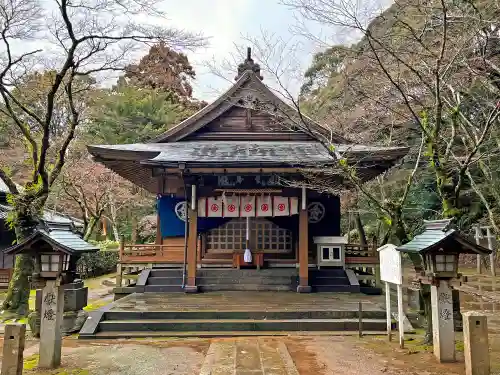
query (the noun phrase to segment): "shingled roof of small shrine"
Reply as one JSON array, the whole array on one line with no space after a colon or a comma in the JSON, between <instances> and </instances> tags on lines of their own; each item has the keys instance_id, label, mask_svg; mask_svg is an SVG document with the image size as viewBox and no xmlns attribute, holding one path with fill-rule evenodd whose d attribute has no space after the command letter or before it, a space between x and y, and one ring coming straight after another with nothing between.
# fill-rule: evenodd
<instances>
[{"instance_id":1,"label":"shingled roof of small shrine","mask_svg":"<svg viewBox=\"0 0 500 375\"><path fill-rule=\"evenodd\" d=\"M72 223L52 222L45 222L44 225L37 227L33 234L20 243L3 250L7 254L14 254L21 253L26 249L30 248L31 245L40 241L46 242L54 248L71 255L89 252L95 252L100 249L96 246L91 244L83 240L80 234L76 232Z\"/></svg>"},{"instance_id":2,"label":"shingled roof of small shrine","mask_svg":"<svg viewBox=\"0 0 500 375\"><path fill-rule=\"evenodd\" d=\"M433 250L449 241L457 243L456 249L461 253L468 253L484 255L490 254L491 250L485 248L477 244L466 236L462 234L457 230L451 227L451 220L436 220L434 221L424 221L425 228L424 232L416 236L409 242L396 248L399 251L407 253L425 253Z\"/></svg>"}]
</instances>

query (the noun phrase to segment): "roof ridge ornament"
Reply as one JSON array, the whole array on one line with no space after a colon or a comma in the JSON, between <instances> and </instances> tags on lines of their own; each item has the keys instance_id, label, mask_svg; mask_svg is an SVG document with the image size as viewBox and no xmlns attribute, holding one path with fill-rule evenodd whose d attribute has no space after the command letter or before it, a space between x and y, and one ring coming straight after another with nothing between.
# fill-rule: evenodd
<instances>
[{"instance_id":1,"label":"roof ridge ornament","mask_svg":"<svg viewBox=\"0 0 500 375\"><path fill-rule=\"evenodd\" d=\"M235 80L238 80L243 75L245 71L251 71L261 80L263 80L263 76L260 73L260 65L254 62L254 61L251 56L251 47L247 47L247 56L244 62L238 65L238 73L236 77L235 76Z\"/></svg>"}]
</instances>

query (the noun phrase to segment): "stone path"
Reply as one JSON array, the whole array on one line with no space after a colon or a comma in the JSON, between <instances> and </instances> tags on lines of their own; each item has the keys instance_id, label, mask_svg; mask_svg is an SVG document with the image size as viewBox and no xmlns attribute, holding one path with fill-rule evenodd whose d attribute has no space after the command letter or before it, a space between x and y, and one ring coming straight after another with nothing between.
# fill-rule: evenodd
<instances>
[{"instance_id":1,"label":"stone path","mask_svg":"<svg viewBox=\"0 0 500 375\"><path fill-rule=\"evenodd\" d=\"M263 338L242 338L238 339L234 339L213 341L210 346L200 373L200 375L299 375L285 344L281 341Z\"/></svg>"}]
</instances>

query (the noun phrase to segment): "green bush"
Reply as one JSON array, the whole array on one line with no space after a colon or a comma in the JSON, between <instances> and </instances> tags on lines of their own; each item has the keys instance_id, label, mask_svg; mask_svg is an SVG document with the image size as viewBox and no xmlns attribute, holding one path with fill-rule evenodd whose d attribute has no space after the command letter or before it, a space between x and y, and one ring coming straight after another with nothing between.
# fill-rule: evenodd
<instances>
[{"instance_id":1,"label":"green bush","mask_svg":"<svg viewBox=\"0 0 500 375\"><path fill-rule=\"evenodd\" d=\"M83 279L100 276L106 274L116 271L116 268L118 260L118 251L112 251L118 248L118 243L111 241L95 242L100 248L99 252L83 254L77 263L77 271Z\"/></svg>"}]
</instances>

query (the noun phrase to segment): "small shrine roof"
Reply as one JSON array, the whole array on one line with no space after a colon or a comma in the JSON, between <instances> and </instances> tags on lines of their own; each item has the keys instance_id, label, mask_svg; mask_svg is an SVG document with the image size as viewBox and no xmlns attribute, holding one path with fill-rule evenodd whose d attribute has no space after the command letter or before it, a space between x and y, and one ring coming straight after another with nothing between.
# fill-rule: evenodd
<instances>
[{"instance_id":1,"label":"small shrine roof","mask_svg":"<svg viewBox=\"0 0 500 375\"><path fill-rule=\"evenodd\" d=\"M446 247L452 252L455 250L460 253L465 253L485 255L490 254L491 250L485 248L477 244L472 240L455 229L450 227L451 221L449 220L437 220L435 221L424 221L425 228L424 232L414 237L414 239L403 245L397 247L397 250L406 253L420 253L422 254L436 249L440 247Z\"/></svg>"},{"instance_id":2,"label":"small shrine roof","mask_svg":"<svg viewBox=\"0 0 500 375\"><path fill-rule=\"evenodd\" d=\"M99 250L99 248L83 240L80 234L75 231L72 223L50 222L44 222L44 225L37 227L32 235L31 235L22 242L4 250L4 253L11 254L23 253L30 249L32 245L40 241L46 242L55 249L59 250L70 255L80 254L90 252L95 252Z\"/></svg>"}]
</instances>

